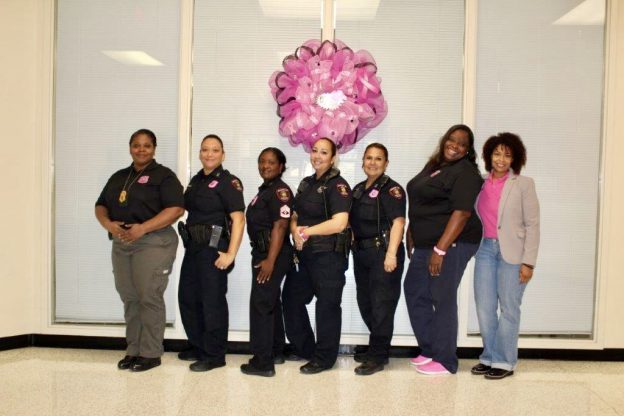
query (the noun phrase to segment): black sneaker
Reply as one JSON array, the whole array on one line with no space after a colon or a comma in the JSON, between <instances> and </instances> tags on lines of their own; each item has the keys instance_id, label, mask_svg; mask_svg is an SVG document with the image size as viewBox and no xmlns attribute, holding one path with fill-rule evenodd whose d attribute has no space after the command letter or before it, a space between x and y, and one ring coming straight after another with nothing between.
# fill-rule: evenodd
<instances>
[{"instance_id":1,"label":"black sneaker","mask_svg":"<svg viewBox=\"0 0 624 416\"><path fill-rule=\"evenodd\" d=\"M358 366L354 371L356 375L371 375L384 369L384 364L372 361L367 361Z\"/></svg>"},{"instance_id":2,"label":"black sneaker","mask_svg":"<svg viewBox=\"0 0 624 416\"><path fill-rule=\"evenodd\" d=\"M495 380L502 379L508 376L512 376L514 374L513 370L508 370L496 368L492 368L485 374L485 378L488 379Z\"/></svg>"},{"instance_id":3,"label":"black sneaker","mask_svg":"<svg viewBox=\"0 0 624 416\"><path fill-rule=\"evenodd\" d=\"M306 364L300 367L300 372L303 374L316 374L321 372L327 370L331 369L331 367L327 367L313 361L311 361Z\"/></svg>"},{"instance_id":4,"label":"black sneaker","mask_svg":"<svg viewBox=\"0 0 624 416\"><path fill-rule=\"evenodd\" d=\"M209 371L216 368L222 367L226 365L225 361L219 362L214 361L210 360L200 360L193 363L189 366L190 370L196 372L204 372Z\"/></svg>"},{"instance_id":5,"label":"black sneaker","mask_svg":"<svg viewBox=\"0 0 624 416\"><path fill-rule=\"evenodd\" d=\"M487 373L487 372L491 370L491 367L487 365L480 363L472 367L471 372L474 375L483 375Z\"/></svg>"},{"instance_id":6,"label":"black sneaker","mask_svg":"<svg viewBox=\"0 0 624 416\"><path fill-rule=\"evenodd\" d=\"M153 368L161 365L161 358L159 357L152 358L142 357L138 357L138 358L129 369L133 372L141 372L149 370Z\"/></svg>"},{"instance_id":7,"label":"black sneaker","mask_svg":"<svg viewBox=\"0 0 624 416\"><path fill-rule=\"evenodd\" d=\"M257 368L250 363L240 365L241 372L248 375L253 375L265 377L272 377L276 374L274 369L270 369L264 370Z\"/></svg>"},{"instance_id":8,"label":"black sneaker","mask_svg":"<svg viewBox=\"0 0 624 416\"><path fill-rule=\"evenodd\" d=\"M124 370L128 369L136 362L139 357L138 356L134 356L126 355L123 359L119 361L117 365L119 369Z\"/></svg>"}]
</instances>

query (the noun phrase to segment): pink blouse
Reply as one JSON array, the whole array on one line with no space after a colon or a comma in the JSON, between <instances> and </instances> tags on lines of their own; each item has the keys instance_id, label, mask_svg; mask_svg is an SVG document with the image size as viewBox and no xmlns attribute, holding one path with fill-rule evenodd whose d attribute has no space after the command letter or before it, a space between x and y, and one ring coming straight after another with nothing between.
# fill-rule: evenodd
<instances>
[{"instance_id":1,"label":"pink blouse","mask_svg":"<svg viewBox=\"0 0 624 416\"><path fill-rule=\"evenodd\" d=\"M484 184L479 196L477 206L477 210L484 228L484 238L490 238L494 239L498 238L497 228L498 216L498 210L503 188L505 183L509 176L509 172L504 176L497 179L493 178L492 174L489 175Z\"/></svg>"}]
</instances>

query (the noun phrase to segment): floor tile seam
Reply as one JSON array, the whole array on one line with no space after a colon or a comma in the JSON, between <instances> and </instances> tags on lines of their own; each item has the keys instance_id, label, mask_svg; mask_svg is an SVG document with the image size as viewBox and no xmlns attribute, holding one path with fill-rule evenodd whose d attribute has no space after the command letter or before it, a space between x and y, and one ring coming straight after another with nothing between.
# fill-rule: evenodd
<instances>
[{"instance_id":1,"label":"floor tile seam","mask_svg":"<svg viewBox=\"0 0 624 416\"><path fill-rule=\"evenodd\" d=\"M599 393L594 390L593 388L589 387L588 386L588 390L597 397L609 408L613 410L616 415L623 415L618 410Z\"/></svg>"}]
</instances>

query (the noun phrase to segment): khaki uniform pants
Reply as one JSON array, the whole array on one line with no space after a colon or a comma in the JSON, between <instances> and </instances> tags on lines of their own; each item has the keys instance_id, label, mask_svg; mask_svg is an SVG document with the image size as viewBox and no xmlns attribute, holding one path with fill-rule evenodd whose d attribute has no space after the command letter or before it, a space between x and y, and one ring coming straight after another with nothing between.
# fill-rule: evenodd
<instances>
[{"instance_id":1,"label":"khaki uniform pants","mask_svg":"<svg viewBox=\"0 0 624 416\"><path fill-rule=\"evenodd\" d=\"M159 357L164 353L163 342L166 320L165 305L163 295L168 283L168 278L175 260L178 238L172 227L167 227L145 235L138 240L130 244L124 244L115 238L112 247L112 262L116 288L124 304L124 316L126 324L127 355L151 358Z\"/></svg>"}]
</instances>

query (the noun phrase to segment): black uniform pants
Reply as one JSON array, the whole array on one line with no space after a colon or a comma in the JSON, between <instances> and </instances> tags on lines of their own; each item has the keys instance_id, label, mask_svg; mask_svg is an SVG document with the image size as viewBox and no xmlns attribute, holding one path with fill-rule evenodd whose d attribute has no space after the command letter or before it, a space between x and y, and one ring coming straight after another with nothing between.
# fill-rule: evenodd
<instances>
[{"instance_id":1,"label":"black uniform pants","mask_svg":"<svg viewBox=\"0 0 624 416\"><path fill-rule=\"evenodd\" d=\"M232 268L221 270L215 267L214 263L218 257L218 249L210 248L206 244L198 245L191 243L186 250L181 270L178 295L179 306L182 320L189 342L196 351L200 360L207 360L220 363L225 361L225 356L227 343L229 312L226 298L227 288L227 275Z\"/></svg>"},{"instance_id":2,"label":"black uniform pants","mask_svg":"<svg viewBox=\"0 0 624 416\"><path fill-rule=\"evenodd\" d=\"M384 270L384 263L386 250L374 247L362 250L354 251L353 257L354 261L354 272L357 290L357 302L362 317L370 332L369 342L368 359L381 363L388 358L394 326L394 316L401 292L401 281L404 265L405 253L402 243L397 252L397 266L395 270L389 273Z\"/></svg>"},{"instance_id":3,"label":"black uniform pants","mask_svg":"<svg viewBox=\"0 0 624 416\"><path fill-rule=\"evenodd\" d=\"M273 356L282 354L285 342L285 336L281 300L280 302L281 284L285 276L292 267L292 248L284 247L276 259L272 275L269 281L261 284L257 282L257 276L260 269L255 266L267 257L267 253L259 254L252 251L252 284L250 300L250 345L254 358L252 359L254 366L263 370L274 369Z\"/></svg>"},{"instance_id":4,"label":"black uniform pants","mask_svg":"<svg viewBox=\"0 0 624 416\"><path fill-rule=\"evenodd\" d=\"M305 247L303 251L298 252L299 264L299 270L289 273L285 282L282 296L286 334L289 340L294 346L297 355L315 362L324 367L332 367L336 361L340 342L342 312L341 305L342 293L345 283L345 273L348 263L343 254L333 251L313 253L310 247ZM306 307L312 300L316 296L315 315L317 334L317 339L316 343Z\"/></svg>"}]
</instances>

